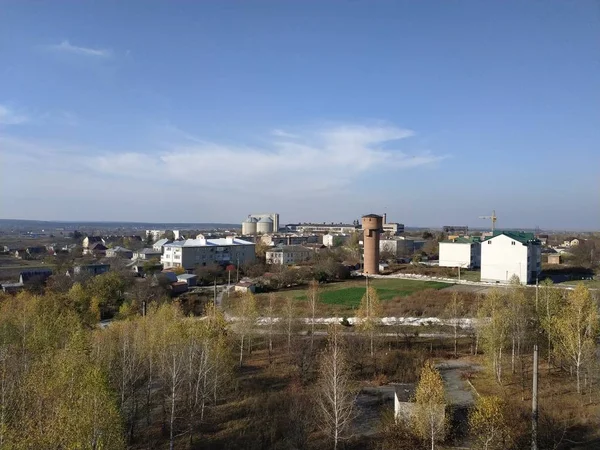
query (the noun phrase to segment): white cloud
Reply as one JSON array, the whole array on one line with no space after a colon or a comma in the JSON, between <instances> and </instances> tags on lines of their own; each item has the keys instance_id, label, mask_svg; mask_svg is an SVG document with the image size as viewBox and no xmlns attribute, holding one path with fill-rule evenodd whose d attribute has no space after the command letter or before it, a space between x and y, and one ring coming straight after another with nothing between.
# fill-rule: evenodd
<instances>
[{"instance_id":1,"label":"white cloud","mask_svg":"<svg viewBox=\"0 0 600 450\"><path fill-rule=\"evenodd\" d=\"M184 142L171 145L168 150L154 154L128 153L109 153L90 159L89 167L113 175L122 175L133 167L143 167L142 174L150 180L159 178L186 185L217 189L232 189L246 195L250 186L255 193L282 195L300 191L305 193L344 188L359 176L374 171L409 168L435 163L444 158L427 152L410 155L396 148L384 148L384 145L413 136L413 131L390 126L355 126L347 125L318 130L309 130L304 133L286 137L279 133L276 139L272 139L262 146L227 145L195 138L191 140L187 134Z\"/></svg>"},{"instance_id":2,"label":"white cloud","mask_svg":"<svg viewBox=\"0 0 600 450\"><path fill-rule=\"evenodd\" d=\"M24 123L29 121L29 118L25 115L18 113L12 109L6 106L0 105L0 125L16 125Z\"/></svg>"},{"instance_id":3,"label":"white cloud","mask_svg":"<svg viewBox=\"0 0 600 450\"><path fill-rule=\"evenodd\" d=\"M286 138L295 139L299 137L300 136L285 131L280 129L275 129L271 131L271 135L278 137L282 137Z\"/></svg>"},{"instance_id":4,"label":"white cloud","mask_svg":"<svg viewBox=\"0 0 600 450\"><path fill-rule=\"evenodd\" d=\"M409 142L399 142L413 135L412 131L390 126L343 125L299 131L292 137L267 135L262 145L232 145L215 142L174 129L165 131L165 139L175 139L162 148L150 147L147 152L126 151L122 152L78 146L63 142L51 142L0 135L0 148L6 149L3 159L4 181L13 186L10 190L28 199L27 204L45 208L46 200L39 196L39 192L50 192L58 186L66 187L72 198L85 196L88 204L98 208L70 210L66 196L58 209L78 218L95 217L99 211L111 211L112 219L148 219L151 213L156 220L166 220L175 211L183 211L189 216L210 214L210 220L220 220L224 213L244 216L251 209L291 208L296 213L327 215L315 211L330 211L351 207L336 200L352 198L352 205L373 201L363 199L365 191L355 184L364 176L373 176L376 181L385 173L435 164L444 158L428 152L413 154L401 148L409 148ZM26 165L28 169L26 178L18 176ZM126 207L123 198L137 199ZM5 190L6 202L13 197ZM149 198L154 206L148 211Z\"/></svg>"},{"instance_id":5,"label":"white cloud","mask_svg":"<svg viewBox=\"0 0 600 450\"><path fill-rule=\"evenodd\" d=\"M107 58L112 56L112 51L107 49L98 49L86 47L72 45L68 40L64 40L59 44L50 46L51 49L57 51L70 53L85 56Z\"/></svg>"}]
</instances>

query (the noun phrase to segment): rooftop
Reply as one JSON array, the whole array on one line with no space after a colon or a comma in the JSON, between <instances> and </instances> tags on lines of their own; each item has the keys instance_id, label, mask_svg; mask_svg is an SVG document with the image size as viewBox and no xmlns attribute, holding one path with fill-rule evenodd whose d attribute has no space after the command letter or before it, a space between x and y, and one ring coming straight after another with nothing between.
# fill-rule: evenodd
<instances>
[{"instance_id":1,"label":"rooftop","mask_svg":"<svg viewBox=\"0 0 600 450\"><path fill-rule=\"evenodd\" d=\"M214 239L189 239L178 241L163 245L166 247L174 247L178 248L183 247L195 247L218 246L245 245L255 245L254 243L245 240L234 238L218 238Z\"/></svg>"},{"instance_id":2,"label":"rooftop","mask_svg":"<svg viewBox=\"0 0 600 450\"><path fill-rule=\"evenodd\" d=\"M449 243L468 244L477 243L481 242L481 238L479 237L468 237L462 236L455 239L447 240L442 241L441 243Z\"/></svg>"},{"instance_id":3,"label":"rooftop","mask_svg":"<svg viewBox=\"0 0 600 450\"><path fill-rule=\"evenodd\" d=\"M504 235L516 241L526 244L530 242L539 242L535 237L534 233L518 231L501 231L495 230L493 236L487 237L485 241L489 240L501 235Z\"/></svg>"},{"instance_id":4,"label":"rooftop","mask_svg":"<svg viewBox=\"0 0 600 450\"><path fill-rule=\"evenodd\" d=\"M308 247L293 245L289 245L291 246L286 246L274 247L267 250L267 252L304 252L311 251L311 249L307 248Z\"/></svg>"}]
</instances>

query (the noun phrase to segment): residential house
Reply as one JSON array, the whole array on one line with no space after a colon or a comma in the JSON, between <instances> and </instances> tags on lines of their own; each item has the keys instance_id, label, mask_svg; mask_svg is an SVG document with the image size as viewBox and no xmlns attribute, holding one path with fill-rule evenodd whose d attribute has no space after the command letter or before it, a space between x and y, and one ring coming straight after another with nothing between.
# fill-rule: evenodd
<instances>
[{"instance_id":1,"label":"residential house","mask_svg":"<svg viewBox=\"0 0 600 450\"><path fill-rule=\"evenodd\" d=\"M110 248L106 250L106 257L118 257L127 259L131 259L133 256L133 251L126 248L119 246L115 246L117 247Z\"/></svg>"},{"instance_id":2,"label":"residential house","mask_svg":"<svg viewBox=\"0 0 600 450\"><path fill-rule=\"evenodd\" d=\"M153 247L154 248L144 248L140 250L133 252L132 259L138 260L145 261L153 259L159 260L162 254L162 250L157 250Z\"/></svg>"},{"instance_id":3,"label":"residential house","mask_svg":"<svg viewBox=\"0 0 600 450\"><path fill-rule=\"evenodd\" d=\"M508 283L512 277L516 275L522 283L534 283L541 270L541 244L532 233L508 231L495 231L493 236L486 239L481 243L481 281Z\"/></svg>"},{"instance_id":4,"label":"residential house","mask_svg":"<svg viewBox=\"0 0 600 450\"><path fill-rule=\"evenodd\" d=\"M254 293L256 289L256 285L253 282L249 281L241 281L236 284L235 283L234 290L236 292L245 293L249 292Z\"/></svg>"},{"instance_id":5,"label":"residential house","mask_svg":"<svg viewBox=\"0 0 600 450\"><path fill-rule=\"evenodd\" d=\"M163 246L164 250L161 261L165 269L177 267L182 267L187 270L193 269L197 266L205 266L214 264L225 265L232 263L239 264L253 263L256 259L255 248L255 243L231 237L211 239L189 239L170 243Z\"/></svg>"},{"instance_id":6,"label":"residential house","mask_svg":"<svg viewBox=\"0 0 600 450\"><path fill-rule=\"evenodd\" d=\"M439 267L457 267L471 269L480 267L481 263L481 245L479 237L461 237L451 240L443 241L439 243Z\"/></svg>"},{"instance_id":7,"label":"residential house","mask_svg":"<svg viewBox=\"0 0 600 450\"><path fill-rule=\"evenodd\" d=\"M100 243L104 245L106 244L106 241L100 236L86 236L83 240L82 245L83 249L89 249L92 245L96 243Z\"/></svg>"},{"instance_id":8,"label":"residential house","mask_svg":"<svg viewBox=\"0 0 600 450\"><path fill-rule=\"evenodd\" d=\"M198 276L194 274L189 274L185 273L187 274L182 274L177 276L177 280L181 282L185 282L189 288L197 285Z\"/></svg>"},{"instance_id":9,"label":"residential house","mask_svg":"<svg viewBox=\"0 0 600 450\"><path fill-rule=\"evenodd\" d=\"M260 236L261 242L269 246L290 245L303 245L311 243L318 243L319 239L318 235L304 235L285 233L287 234L265 234Z\"/></svg>"},{"instance_id":10,"label":"residential house","mask_svg":"<svg viewBox=\"0 0 600 450\"><path fill-rule=\"evenodd\" d=\"M548 254L547 256L547 260L548 264L559 265L562 263L562 255L558 253L554 253L552 254Z\"/></svg>"},{"instance_id":11,"label":"residential house","mask_svg":"<svg viewBox=\"0 0 600 450\"><path fill-rule=\"evenodd\" d=\"M322 242L325 247L332 248L338 246L342 246L346 244L350 239L350 235L340 234L327 234L323 236Z\"/></svg>"},{"instance_id":12,"label":"residential house","mask_svg":"<svg viewBox=\"0 0 600 450\"><path fill-rule=\"evenodd\" d=\"M94 243L89 247L82 252L85 254L90 254L96 256L105 256L108 249L106 246L99 242L95 242L97 243Z\"/></svg>"},{"instance_id":13,"label":"residential house","mask_svg":"<svg viewBox=\"0 0 600 450\"><path fill-rule=\"evenodd\" d=\"M78 265L73 268L73 275L81 275L88 274L94 276L96 276L107 272L111 269L109 264L90 264L86 265ZM68 272L67 275L71 275Z\"/></svg>"},{"instance_id":14,"label":"residential house","mask_svg":"<svg viewBox=\"0 0 600 450\"><path fill-rule=\"evenodd\" d=\"M17 282L19 283L2 283L1 286L2 290L4 293L15 294L17 293L24 288L24 287L23 283Z\"/></svg>"},{"instance_id":15,"label":"residential house","mask_svg":"<svg viewBox=\"0 0 600 450\"><path fill-rule=\"evenodd\" d=\"M539 240L542 245L546 245L548 244L549 236L546 234L539 234L536 236L538 240Z\"/></svg>"},{"instance_id":16,"label":"residential house","mask_svg":"<svg viewBox=\"0 0 600 450\"><path fill-rule=\"evenodd\" d=\"M19 282L24 285L38 282L45 283L52 274L52 270L48 269L34 269L30 270L20 272Z\"/></svg>"},{"instance_id":17,"label":"residential house","mask_svg":"<svg viewBox=\"0 0 600 450\"><path fill-rule=\"evenodd\" d=\"M266 251L266 260L267 264L282 265L296 264L302 262L307 261L311 258L313 251L308 248L300 246L283 246L270 249Z\"/></svg>"},{"instance_id":18,"label":"residential house","mask_svg":"<svg viewBox=\"0 0 600 450\"><path fill-rule=\"evenodd\" d=\"M569 237L563 242L562 246L568 248L572 247L576 247L582 243L585 240L574 237Z\"/></svg>"},{"instance_id":19,"label":"residential house","mask_svg":"<svg viewBox=\"0 0 600 450\"><path fill-rule=\"evenodd\" d=\"M163 238L164 239L160 239L155 242L154 243L152 248L156 251L160 252L161 256L163 251L163 246L171 242L169 239Z\"/></svg>"}]
</instances>

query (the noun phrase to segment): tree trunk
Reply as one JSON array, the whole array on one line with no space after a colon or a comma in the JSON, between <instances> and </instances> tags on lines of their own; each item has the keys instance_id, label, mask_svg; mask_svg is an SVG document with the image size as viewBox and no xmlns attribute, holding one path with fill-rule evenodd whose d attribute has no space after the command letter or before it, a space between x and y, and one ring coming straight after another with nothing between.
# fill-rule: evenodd
<instances>
[{"instance_id":1,"label":"tree trunk","mask_svg":"<svg viewBox=\"0 0 600 450\"><path fill-rule=\"evenodd\" d=\"M240 369L242 367L243 359L244 340L244 336L242 334L241 338L240 347L240 352L239 365Z\"/></svg>"}]
</instances>

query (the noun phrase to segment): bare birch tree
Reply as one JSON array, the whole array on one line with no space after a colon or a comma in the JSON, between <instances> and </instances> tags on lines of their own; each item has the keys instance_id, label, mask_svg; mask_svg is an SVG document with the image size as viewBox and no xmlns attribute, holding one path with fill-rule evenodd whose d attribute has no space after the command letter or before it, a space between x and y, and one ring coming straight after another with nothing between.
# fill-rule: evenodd
<instances>
[{"instance_id":1,"label":"bare birch tree","mask_svg":"<svg viewBox=\"0 0 600 450\"><path fill-rule=\"evenodd\" d=\"M596 346L596 340L598 333L598 313L597 304L593 301L590 291L581 282L573 291L568 292L566 303L554 319L554 327L556 334L556 339L561 353L575 367L577 383L577 393L581 393L581 371L583 366L593 357Z\"/></svg>"},{"instance_id":2,"label":"bare birch tree","mask_svg":"<svg viewBox=\"0 0 600 450\"><path fill-rule=\"evenodd\" d=\"M380 299L376 289L372 286L368 286L362 298L357 314L359 321L358 329L368 336L370 345L370 353L371 357L374 357L375 347L374 343L376 328L380 321L382 311Z\"/></svg>"},{"instance_id":3,"label":"bare birch tree","mask_svg":"<svg viewBox=\"0 0 600 450\"><path fill-rule=\"evenodd\" d=\"M327 347L321 356L319 371L317 407L320 414L317 419L322 429L333 441L333 449L337 449L340 441L346 438L349 426L354 416L354 404L355 396L352 385L350 369L347 359L345 344L340 332L340 325L335 324L329 327Z\"/></svg>"},{"instance_id":4,"label":"bare birch tree","mask_svg":"<svg viewBox=\"0 0 600 450\"><path fill-rule=\"evenodd\" d=\"M451 300L446 309L444 313L444 316L452 321L453 330L454 338L454 356L457 357L457 353L458 331L460 328L460 319L464 316L465 312L464 302L459 298L459 292L453 292L452 295Z\"/></svg>"},{"instance_id":5,"label":"bare birch tree","mask_svg":"<svg viewBox=\"0 0 600 450\"><path fill-rule=\"evenodd\" d=\"M414 429L418 436L430 443L430 448L434 450L436 442L444 441L447 429L447 420L445 412L445 392L442 378L439 372L432 364L428 362L421 371L420 379L415 392L415 407L412 419Z\"/></svg>"},{"instance_id":6,"label":"bare birch tree","mask_svg":"<svg viewBox=\"0 0 600 450\"><path fill-rule=\"evenodd\" d=\"M502 371L503 351L506 344L508 331L506 299L497 289L493 289L485 298L483 303L478 312L478 317L481 343L484 349L485 354L492 367L497 382L502 385Z\"/></svg>"},{"instance_id":7,"label":"bare birch tree","mask_svg":"<svg viewBox=\"0 0 600 450\"><path fill-rule=\"evenodd\" d=\"M239 339L240 344L239 345L240 350L239 359L239 366L242 367L245 341L253 332L256 325L257 315L257 307L255 298L252 293L248 292L240 298L235 309L236 319L233 328Z\"/></svg>"},{"instance_id":8,"label":"bare birch tree","mask_svg":"<svg viewBox=\"0 0 600 450\"><path fill-rule=\"evenodd\" d=\"M316 280L312 280L309 285L309 288L307 292L307 297L310 315L311 325L311 343L310 348L312 352L314 346L314 342L315 322L316 312L319 301L320 295L319 284Z\"/></svg>"}]
</instances>

